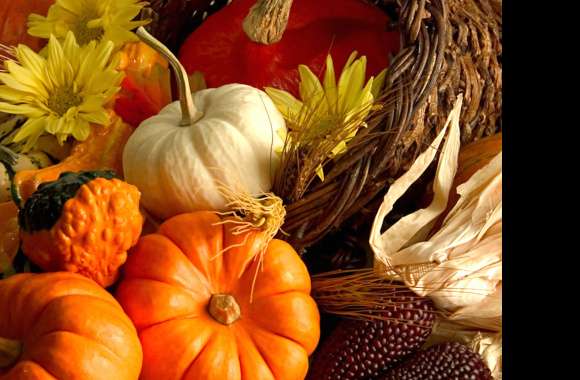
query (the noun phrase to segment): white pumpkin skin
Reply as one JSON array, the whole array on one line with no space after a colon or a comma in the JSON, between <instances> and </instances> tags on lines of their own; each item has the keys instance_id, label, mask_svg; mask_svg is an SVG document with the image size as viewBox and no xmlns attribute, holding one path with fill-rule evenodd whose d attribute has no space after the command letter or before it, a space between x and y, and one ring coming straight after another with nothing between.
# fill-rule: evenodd
<instances>
[{"instance_id":1,"label":"white pumpkin skin","mask_svg":"<svg viewBox=\"0 0 580 380\"><path fill-rule=\"evenodd\" d=\"M165 219L181 213L202 210L224 211L226 203L217 187L220 182L231 189L243 189L252 195L271 190L274 175L279 165L279 158L276 151L282 148L284 143L279 134L286 129L284 119L266 93L250 86L238 84L229 84L218 88L202 90L193 95L193 101L198 111L203 113L202 118L186 127L178 126L182 116L179 102L170 103L159 114L144 121L130 137L124 149L123 158L124 180L138 187L142 194L141 203L153 215Z\"/></svg>"}]
</instances>

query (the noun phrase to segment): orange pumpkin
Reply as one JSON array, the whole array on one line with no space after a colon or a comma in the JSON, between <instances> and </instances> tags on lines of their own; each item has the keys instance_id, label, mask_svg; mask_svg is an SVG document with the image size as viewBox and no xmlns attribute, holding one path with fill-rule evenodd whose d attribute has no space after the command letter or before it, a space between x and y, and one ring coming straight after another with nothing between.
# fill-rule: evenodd
<instances>
[{"instance_id":1,"label":"orange pumpkin","mask_svg":"<svg viewBox=\"0 0 580 380\"><path fill-rule=\"evenodd\" d=\"M465 182L477 171L489 163L502 149L502 134L501 132L474 142L461 148L458 160L458 170L455 179L455 187Z\"/></svg>"},{"instance_id":2,"label":"orange pumpkin","mask_svg":"<svg viewBox=\"0 0 580 380\"><path fill-rule=\"evenodd\" d=\"M10 267L19 247L18 221L17 220L18 210L16 206L13 202L0 203L0 275L6 268Z\"/></svg>"},{"instance_id":3,"label":"orange pumpkin","mask_svg":"<svg viewBox=\"0 0 580 380\"><path fill-rule=\"evenodd\" d=\"M137 380L142 364L142 352L135 328L113 296L89 279L72 273L61 272L41 274L18 274L0 282L0 370L0 380L28 379L41 380L69 379L88 380Z\"/></svg>"},{"instance_id":4,"label":"orange pumpkin","mask_svg":"<svg viewBox=\"0 0 580 380\"><path fill-rule=\"evenodd\" d=\"M134 128L124 122L118 117L113 115L112 123L106 126L93 128L88 138L84 141L76 142L69 156L58 164L41 169L19 171L13 179L20 198L25 201L35 192L41 183L56 180L62 172L75 172L83 170L94 170L111 169L118 173L122 173L122 153L125 145Z\"/></svg>"},{"instance_id":5,"label":"orange pumpkin","mask_svg":"<svg viewBox=\"0 0 580 380\"><path fill-rule=\"evenodd\" d=\"M2 0L0 3L0 43L10 46L15 46L18 44L23 44L27 45L32 49L36 51L40 50L46 41L29 35L27 32L27 22L29 14L34 13L46 15L48 9L54 2L54 0Z\"/></svg>"},{"instance_id":6,"label":"orange pumpkin","mask_svg":"<svg viewBox=\"0 0 580 380\"><path fill-rule=\"evenodd\" d=\"M457 187L471 178L477 171L485 166L498 154L502 151L502 134L501 132L474 142L461 148L458 157L458 166L450 194L446 210L440 216L432 229L432 235L438 231L447 215L459 200L459 196L456 191ZM420 203L421 207L427 207L433 199L432 186L429 186L427 191Z\"/></svg>"},{"instance_id":7,"label":"orange pumpkin","mask_svg":"<svg viewBox=\"0 0 580 380\"><path fill-rule=\"evenodd\" d=\"M316 304L310 296L311 283L307 269L293 248L285 242L274 239L267 246L261 266L257 259L265 234L258 232L234 235L229 224L220 224L221 220L214 212L203 211L178 215L165 221L156 233L142 237L129 256L116 294L117 298L137 328L144 352L144 363L141 379L184 379L225 380L274 379L303 380L307 372L309 355L315 350L320 335L319 314Z\"/></svg>"},{"instance_id":8,"label":"orange pumpkin","mask_svg":"<svg viewBox=\"0 0 580 380\"><path fill-rule=\"evenodd\" d=\"M460 185L464 183L468 180L480 169L486 165L498 154L502 151L502 132L474 142L461 148L459 153L458 162L458 167L452 188L455 189ZM443 219L460 198L454 189L449 196L448 208L443 217Z\"/></svg>"}]
</instances>

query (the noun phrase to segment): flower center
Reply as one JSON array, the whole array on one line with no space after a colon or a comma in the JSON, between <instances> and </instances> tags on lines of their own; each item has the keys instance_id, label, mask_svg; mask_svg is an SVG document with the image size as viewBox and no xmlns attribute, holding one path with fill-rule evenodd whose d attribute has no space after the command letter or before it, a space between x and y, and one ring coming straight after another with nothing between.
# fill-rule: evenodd
<instances>
[{"instance_id":1,"label":"flower center","mask_svg":"<svg viewBox=\"0 0 580 380\"><path fill-rule=\"evenodd\" d=\"M59 116L65 115L68 110L72 107L79 106L82 102L82 98L79 94L74 92L71 86L57 88L51 95L47 103L47 107L57 114Z\"/></svg>"},{"instance_id":2,"label":"flower center","mask_svg":"<svg viewBox=\"0 0 580 380\"><path fill-rule=\"evenodd\" d=\"M87 26L88 22L99 17L96 15L87 15L81 18L72 28L74 34L79 45L82 46L87 44L92 41L99 41L104 34L104 29L101 27L90 28Z\"/></svg>"}]
</instances>

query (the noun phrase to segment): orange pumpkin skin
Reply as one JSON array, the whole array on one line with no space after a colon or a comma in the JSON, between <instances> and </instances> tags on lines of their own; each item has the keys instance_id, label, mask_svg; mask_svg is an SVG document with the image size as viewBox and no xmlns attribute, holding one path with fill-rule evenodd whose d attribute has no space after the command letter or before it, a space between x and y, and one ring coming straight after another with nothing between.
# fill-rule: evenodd
<instances>
[{"instance_id":1,"label":"orange pumpkin skin","mask_svg":"<svg viewBox=\"0 0 580 380\"><path fill-rule=\"evenodd\" d=\"M62 172L72 172L107 169L111 169L118 173L122 173L122 153L125 145L134 128L124 122L117 116L113 114L111 124L106 126L94 126L88 138L84 141L75 143L69 156L58 164L37 170L26 170L16 173L14 180L19 195L24 202L33 194L41 183L56 180Z\"/></svg>"},{"instance_id":2,"label":"orange pumpkin skin","mask_svg":"<svg viewBox=\"0 0 580 380\"><path fill-rule=\"evenodd\" d=\"M459 199L459 195L456 190L458 186L464 183L472 177L477 171L485 166L498 154L502 151L502 134L501 132L469 144L460 149L458 159L458 166L457 170L449 197L446 210L439 216L431 231L431 236L439 230L448 214L455 205ZM420 203L421 207L427 207L433 199L432 185L424 195Z\"/></svg>"},{"instance_id":3,"label":"orange pumpkin skin","mask_svg":"<svg viewBox=\"0 0 580 380\"><path fill-rule=\"evenodd\" d=\"M117 298L137 328L144 352L144 362L141 379L267 380L303 380L308 370L308 357L314 350L320 337L320 318L316 304L309 294L311 287L309 274L304 264L291 246L281 240L271 240L263 257L263 268L258 273L251 302L252 279L258 266L257 256L259 244L265 237L256 231L245 235L234 235L228 225L218 224L221 220L215 213L203 211L178 215L165 221L156 233L142 237L129 256L116 294ZM228 294L234 297L241 311L241 318L228 325L218 322L208 311L208 305L213 294ZM224 247L231 248L220 254Z\"/></svg>"},{"instance_id":4,"label":"orange pumpkin skin","mask_svg":"<svg viewBox=\"0 0 580 380\"><path fill-rule=\"evenodd\" d=\"M118 303L111 295L91 280L79 275L65 272L39 274L18 274L0 282L0 337L17 340L23 343L23 351L18 361L9 369L0 369L0 379L5 380L27 379L32 380L63 380L67 379L84 380L137 380L142 364L142 352L135 328Z\"/></svg>"},{"instance_id":5,"label":"orange pumpkin skin","mask_svg":"<svg viewBox=\"0 0 580 380\"><path fill-rule=\"evenodd\" d=\"M462 148L459 153L458 164L458 170L455 179L455 187L465 182L477 171L489 163L502 149L502 134L501 132L474 142Z\"/></svg>"},{"instance_id":6,"label":"orange pumpkin skin","mask_svg":"<svg viewBox=\"0 0 580 380\"><path fill-rule=\"evenodd\" d=\"M61 216L55 225L49 230L44 229L39 231L29 232L21 229L22 250L29 259L45 271L67 271L81 274L92 279L105 288L114 283L118 277L119 268L126 261L128 249L137 242L141 233L143 218L139 210L140 193L136 187L117 179L96 178L80 187L75 197L67 200L63 207Z\"/></svg>"},{"instance_id":7,"label":"orange pumpkin skin","mask_svg":"<svg viewBox=\"0 0 580 380\"><path fill-rule=\"evenodd\" d=\"M460 149L458 160L458 167L452 188L455 189L460 185L464 183L468 180L480 169L487 165L502 149L502 132L479 140L465 146ZM448 207L442 216L441 222L447 214L459 200L459 196L454 189L449 196Z\"/></svg>"},{"instance_id":8,"label":"orange pumpkin skin","mask_svg":"<svg viewBox=\"0 0 580 380\"><path fill-rule=\"evenodd\" d=\"M36 51L40 50L47 41L31 36L27 32L27 22L29 14L33 13L46 15L48 9L54 2L54 0L2 0L0 3L0 43L10 46L15 46L19 44L24 44Z\"/></svg>"},{"instance_id":9,"label":"orange pumpkin skin","mask_svg":"<svg viewBox=\"0 0 580 380\"><path fill-rule=\"evenodd\" d=\"M143 121L159 113L163 107L172 101L170 73L167 61L158 53L143 42L135 42L127 43L119 53L120 60L118 69L124 71L125 75L119 92L116 97L114 108L115 112L127 123L137 128Z\"/></svg>"},{"instance_id":10,"label":"orange pumpkin skin","mask_svg":"<svg viewBox=\"0 0 580 380\"><path fill-rule=\"evenodd\" d=\"M0 271L2 263L8 264L12 262L17 252L19 245L18 222L17 220L18 210L16 206L13 202L4 202L0 204Z\"/></svg>"}]
</instances>

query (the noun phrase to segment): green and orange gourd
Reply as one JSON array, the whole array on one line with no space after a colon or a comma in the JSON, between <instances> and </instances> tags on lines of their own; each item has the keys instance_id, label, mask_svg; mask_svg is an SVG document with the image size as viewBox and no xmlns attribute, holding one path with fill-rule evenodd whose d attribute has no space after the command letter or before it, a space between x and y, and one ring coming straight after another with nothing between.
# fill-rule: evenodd
<instances>
[{"instance_id":1,"label":"green and orange gourd","mask_svg":"<svg viewBox=\"0 0 580 380\"><path fill-rule=\"evenodd\" d=\"M24 254L35 264L45 271L67 271L81 274L92 279L100 285L106 287L114 283L118 276L120 266L125 262L128 249L136 243L141 233L143 222L143 218L139 210L140 193L135 187L115 178L112 171L75 172L63 172L58 180L41 184L36 192L32 194L19 212L20 237Z\"/></svg>"}]
</instances>

